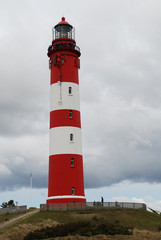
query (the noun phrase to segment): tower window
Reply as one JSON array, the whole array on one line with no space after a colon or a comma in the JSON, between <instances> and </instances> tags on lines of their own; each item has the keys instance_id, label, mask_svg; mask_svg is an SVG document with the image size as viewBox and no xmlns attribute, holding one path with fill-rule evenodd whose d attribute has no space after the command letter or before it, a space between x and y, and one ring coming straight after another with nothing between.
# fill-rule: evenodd
<instances>
[{"instance_id":1,"label":"tower window","mask_svg":"<svg viewBox=\"0 0 161 240\"><path fill-rule=\"evenodd\" d=\"M76 188L72 187L72 195L75 195L75 189Z\"/></svg>"},{"instance_id":2,"label":"tower window","mask_svg":"<svg viewBox=\"0 0 161 240\"><path fill-rule=\"evenodd\" d=\"M73 116L73 114L72 110L69 110L69 118L72 118Z\"/></svg>"},{"instance_id":3,"label":"tower window","mask_svg":"<svg viewBox=\"0 0 161 240\"><path fill-rule=\"evenodd\" d=\"M71 158L71 166L74 166L74 158Z\"/></svg>"},{"instance_id":4,"label":"tower window","mask_svg":"<svg viewBox=\"0 0 161 240\"><path fill-rule=\"evenodd\" d=\"M69 87L68 92L71 96L72 93L72 87Z\"/></svg>"},{"instance_id":5,"label":"tower window","mask_svg":"<svg viewBox=\"0 0 161 240\"><path fill-rule=\"evenodd\" d=\"M70 141L73 141L74 137L74 136L71 132L70 137Z\"/></svg>"}]
</instances>

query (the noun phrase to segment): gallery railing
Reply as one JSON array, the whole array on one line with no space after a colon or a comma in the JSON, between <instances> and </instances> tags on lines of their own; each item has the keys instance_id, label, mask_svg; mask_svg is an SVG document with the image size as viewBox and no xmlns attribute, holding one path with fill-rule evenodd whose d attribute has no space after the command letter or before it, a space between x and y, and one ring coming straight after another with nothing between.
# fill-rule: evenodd
<instances>
[{"instance_id":1,"label":"gallery railing","mask_svg":"<svg viewBox=\"0 0 161 240\"><path fill-rule=\"evenodd\" d=\"M114 208L131 209L139 209L146 210L146 204L142 203L124 202L97 202L93 201L95 202L80 202L62 203L56 203L44 204L40 204L40 211L45 211L49 210L54 211L62 210L62 211L78 209L89 209L96 208L94 209L109 208Z\"/></svg>"}]
</instances>

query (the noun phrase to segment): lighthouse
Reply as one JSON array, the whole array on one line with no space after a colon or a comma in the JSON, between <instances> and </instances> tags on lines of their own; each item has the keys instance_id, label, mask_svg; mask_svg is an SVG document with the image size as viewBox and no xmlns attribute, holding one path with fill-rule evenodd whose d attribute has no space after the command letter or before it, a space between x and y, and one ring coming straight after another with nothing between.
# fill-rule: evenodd
<instances>
[{"instance_id":1,"label":"lighthouse","mask_svg":"<svg viewBox=\"0 0 161 240\"><path fill-rule=\"evenodd\" d=\"M81 121L79 97L79 82L78 71L80 67L80 48L76 46L75 35L75 31L72 25L71 25L63 18L52 30L52 45L49 46L48 51L50 74L50 116L49 151L49 166L48 189L48 193L47 204L52 203L85 203L86 201L84 191L83 160L82 151Z\"/></svg>"}]
</instances>

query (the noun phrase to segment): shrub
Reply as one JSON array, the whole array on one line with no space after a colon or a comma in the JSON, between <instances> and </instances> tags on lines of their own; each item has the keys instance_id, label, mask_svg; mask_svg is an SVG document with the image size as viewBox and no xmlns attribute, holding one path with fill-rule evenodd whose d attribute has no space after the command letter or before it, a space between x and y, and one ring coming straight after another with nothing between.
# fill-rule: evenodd
<instances>
[{"instance_id":1,"label":"shrub","mask_svg":"<svg viewBox=\"0 0 161 240\"><path fill-rule=\"evenodd\" d=\"M100 220L96 217L98 216L94 216L92 219L93 221L98 222Z\"/></svg>"},{"instance_id":2,"label":"shrub","mask_svg":"<svg viewBox=\"0 0 161 240\"><path fill-rule=\"evenodd\" d=\"M124 235L132 235L133 231L133 228L128 226L123 226L117 221L113 223L103 221L99 221L95 219L94 219L90 221L82 221L72 222L60 225L58 225L54 227L49 227L43 228L39 230L35 230L34 232L30 232L24 239L25 240L29 240L42 239L54 237L61 237L71 235L78 235L90 237L90 236L102 234L109 235L123 234Z\"/></svg>"}]
</instances>

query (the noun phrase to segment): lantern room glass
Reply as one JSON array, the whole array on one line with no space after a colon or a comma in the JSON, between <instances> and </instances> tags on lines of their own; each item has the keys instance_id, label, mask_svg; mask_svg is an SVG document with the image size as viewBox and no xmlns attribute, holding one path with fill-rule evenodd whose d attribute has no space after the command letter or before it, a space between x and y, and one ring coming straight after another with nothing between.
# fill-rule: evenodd
<instances>
[{"instance_id":1,"label":"lantern room glass","mask_svg":"<svg viewBox=\"0 0 161 240\"><path fill-rule=\"evenodd\" d=\"M52 37L53 41L55 39L63 38L67 38L75 40L75 30L71 25L65 24L59 24L55 26L52 30Z\"/></svg>"}]
</instances>

